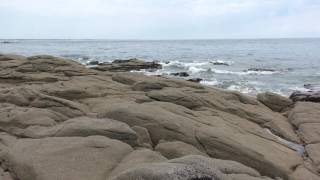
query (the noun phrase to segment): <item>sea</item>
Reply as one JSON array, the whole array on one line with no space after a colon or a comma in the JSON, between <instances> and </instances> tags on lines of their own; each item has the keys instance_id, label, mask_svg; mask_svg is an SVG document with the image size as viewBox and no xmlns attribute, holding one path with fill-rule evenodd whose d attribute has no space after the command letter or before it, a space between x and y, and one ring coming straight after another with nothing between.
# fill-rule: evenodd
<instances>
[{"instance_id":1,"label":"sea","mask_svg":"<svg viewBox=\"0 0 320 180\"><path fill-rule=\"evenodd\" d=\"M191 76L182 78L201 78L204 85L217 87L225 89L239 91L246 94L255 95L260 92L271 91L288 97L293 91L308 91L309 84L316 85L320 84L320 38L299 39L221 39L199 40L91 40L74 39L70 40L43 40L0 39L0 53L4 54L9 53L29 56L44 54L58 56L78 61L81 63L86 64L91 61L110 62L116 59L125 59L136 58L147 61L157 61L163 65L162 69L150 72L142 70L141 72L150 75L161 75L170 76L170 74L178 72L186 72Z\"/></svg>"}]
</instances>

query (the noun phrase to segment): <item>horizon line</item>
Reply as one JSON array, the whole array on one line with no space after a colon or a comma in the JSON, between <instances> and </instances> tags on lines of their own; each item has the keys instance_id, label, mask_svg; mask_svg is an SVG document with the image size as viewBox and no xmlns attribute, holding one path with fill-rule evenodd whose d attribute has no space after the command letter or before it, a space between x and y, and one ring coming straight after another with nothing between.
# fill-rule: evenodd
<instances>
[{"instance_id":1,"label":"horizon line","mask_svg":"<svg viewBox=\"0 0 320 180\"><path fill-rule=\"evenodd\" d=\"M320 37L264 37L260 38L175 38L165 38L161 39L137 38L93 38L0 38L0 40L100 40L119 41L177 41L182 40L180 41L195 40L265 40L284 39L320 39Z\"/></svg>"}]
</instances>

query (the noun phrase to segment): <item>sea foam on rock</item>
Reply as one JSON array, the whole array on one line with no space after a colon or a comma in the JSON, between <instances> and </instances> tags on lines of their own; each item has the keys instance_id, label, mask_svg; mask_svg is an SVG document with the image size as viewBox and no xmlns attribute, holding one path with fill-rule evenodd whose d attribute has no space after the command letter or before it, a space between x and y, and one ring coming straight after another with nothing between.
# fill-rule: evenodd
<instances>
[{"instance_id":1,"label":"sea foam on rock","mask_svg":"<svg viewBox=\"0 0 320 180\"><path fill-rule=\"evenodd\" d=\"M254 97L250 97L237 92L207 87L200 84L180 79L154 76L146 76L139 73L113 71L127 71L125 64L124 69L118 65L132 62L115 62L103 70L88 69L83 65L73 61L46 55L27 57L12 55L0 55L0 129L0 151L1 173L14 179L33 180L59 180L63 179L74 180L126 180L130 179L163 180L171 179L186 180L204 179L225 180L233 179L237 180L288 179L292 180L319 177L318 142L317 126L310 127L307 123L318 123L319 112L317 103L298 102L287 110L288 117L278 112L271 102L275 95L259 101ZM308 157L302 157L299 153L285 145L277 136L288 141L305 144ZM267 132L265 128L269 129L275 136Z\"/></svg>"}]
</instances>

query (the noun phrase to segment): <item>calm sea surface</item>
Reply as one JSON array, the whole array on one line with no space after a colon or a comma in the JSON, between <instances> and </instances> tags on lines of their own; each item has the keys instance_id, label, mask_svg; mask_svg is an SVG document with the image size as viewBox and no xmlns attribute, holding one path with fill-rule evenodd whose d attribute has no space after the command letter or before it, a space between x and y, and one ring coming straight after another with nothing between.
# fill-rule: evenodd
<instances>
[{"instance_id":1,"label":"calm sea surface","mask_svg":"<svg viewBox=\"0 0 320 180\"><path fill-rule=\"evenodd\" d=\"M285 95L289 95L292 91L299 90L304 90L304 84L320 84L320 39L258 39L256 40L175 40L147 41L101 40L0 40L0 53L13 53L23 55L33 55L46 54L65 57L76 60L83 63L93 60L106 61L111 61L115 59L120 59L137 58L149 61L155 60L161 62L164 67L163 69L152 73L146 72L148 74L169 74L175 72L187 72L193 77L203 78L202 84L219 87L251 94L255 94L262 91L271 91ZM225 65L216 65L221 63Z\"/></svg>"}]
</instances>

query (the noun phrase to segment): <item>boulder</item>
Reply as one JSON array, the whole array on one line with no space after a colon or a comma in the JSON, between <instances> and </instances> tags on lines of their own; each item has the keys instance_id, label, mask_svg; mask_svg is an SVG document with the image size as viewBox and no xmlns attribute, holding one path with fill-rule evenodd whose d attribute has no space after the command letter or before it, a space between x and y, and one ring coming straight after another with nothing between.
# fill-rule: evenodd
<instances>
[{"instance_id":1,"label":"boulder","mask_svg":"<svg viewBox=\"0 0 320 180\"><path fill-rule=\"evenodd\" d=\"M287 98L271 92L266 92L264 93L260 93L257 95L257 99L262 103L274 111L278 112L282 112L288 109L289 107L293 105L293 101Z\"/></svg>"},{"instance_id":2,"label":"boulder","mask_svg":"<svg viewBox=\"0 0 320 180\"><path fill-rule=\"evenodd\" d=\"M89 180L105 180L107 174L111 172L122 159L125 156L131 152L132 150L130 146L119 141L100 136L92 136L88 137L54 137L39 139L21 139L9 147L9 151L0 157L2 161L11 173L15 175L14 179L33 180Z\"/></svg>"},{"instance_id":3,"label":"boulder","mask_svg":"<svg viewBox=\"0 0 320 180\"><path fill-rule=\"evenodd\" d=\"M155 150L159 152L164 156L169 159L179 158L184 156L191 155L200 155L208 157L208 155L198 150L198 149L191 145L180 141L173 141L171 142L160 142L155 148Z\"/></svg>"}]
</instances>

